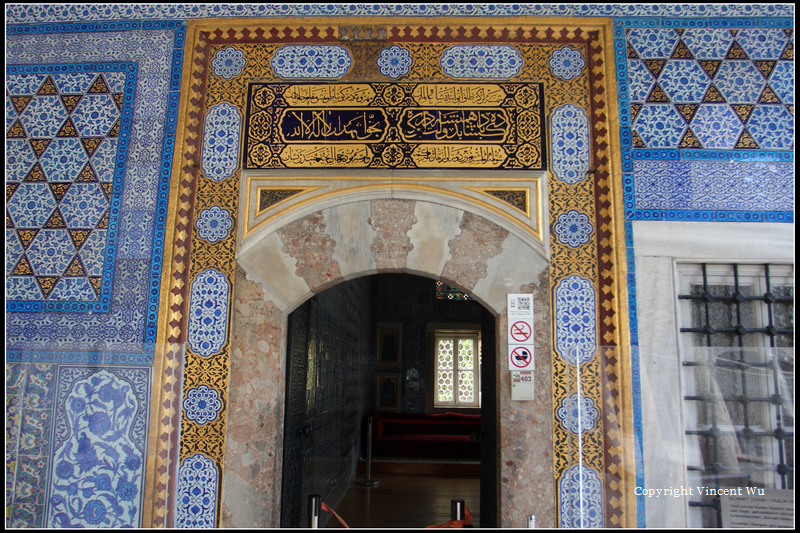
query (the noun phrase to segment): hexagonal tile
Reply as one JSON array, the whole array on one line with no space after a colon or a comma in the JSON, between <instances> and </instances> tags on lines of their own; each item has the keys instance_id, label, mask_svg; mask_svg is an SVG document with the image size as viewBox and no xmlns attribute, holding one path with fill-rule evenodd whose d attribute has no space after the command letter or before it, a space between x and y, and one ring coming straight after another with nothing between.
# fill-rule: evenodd
<instances>
[{"instance_id":1,"label":"hexagonal tile","mask_svg":"<svg viewBox=\"0 0 800 533\"><path fill-rule=\"evenodd\" d=\"M728 103L733 104L737 103L752 104L756 103L766 84L766 80L757 68L749 61L730 60L724 62L715 75L714 83Z\"/></svg>"},{"instance_id":2,"label":"hexagonal tile","mask_svg":"<svg viewBox=\"0 0 800 533\"><path fill-rule=\"evenodd\" d=\"M88 91L97 75L94 73L61 73L52 75L53 79L60 94L82 94Z\"/></svg>"},{"instance_id":3,"label":"hexagonal tile","mask_svg":"<svg viewBox=\"0 0 800 533\"><path fill-rule=\"evenodd\" d=\"M16 228L21 229L34 229L42 227L52 214L57 205L56 201L47 185L43 183L22 183L8 201L7 208Z\"/></svg>"},{"instance_id":4,"label":"hexagonal tile","mask_svg":"<svg viewBox=\"0 0 800 533\"><path fill-rule=\"evenodd\" d=\"M83 97L72 113L72 119L81 137L102 137L106 136L111 128L119 117L120 113L112 97L108 94L89 94Z\"/></svg>"},{"instance_id":5,"label":"hexagonal tile","mask_svg":"<svg viewBox=\"0 0 800 533\"><path fill-rule=\"evenodd\" d=\"M700 103L710 85L711 81L703 69L693 60L673 60L668 62L660 74L659 79L660 86L674 103Z\"/></svg>"},{"instance_id":6,"label":"hexagonal tile","mask_svg":"<svg viewBox=\"0 0 800 533\"><path fill-rule=\"evenodd\" d=\"M67 229L44 229L38 233L27 249L26 254L36 276L58 276L62 275L75 255L76 251Z\"/></svg>"},{"instance_id":7,"label":"hexagonal tile","mask_svg":"<svg viewBox=\"0 0 800 533\"><path fill-rule=\"evenodd\" d=\"M747 126L748 131L762 149L792 149L794 145L794 116L782 105L763 105L756 108L748 119Z\"/></svg>"},{"instance_id":8,"label":"hexagonal tile","mask_svg":"<svg viewBox=\"0 0 800 533\"><path fill-rule=\"evenodd\" d=\"M678 41L678 35L674 30L670 29L642 28L633 28L628 34L627 39L638 53L640 58L644 59L659 58L665 59L669 57L674 49Z\"/></svg>"},{"instance_id":9,"label":"hexagonal tile","mask_svg":"<svg viewBox=\"0 0 800 533\"><path fill-rule=\"evenodd\" d=\"M10 275L16 265L17 262L24 252L24 249L19 239L15 230L10 228L6 228L6 276Z\"/></svg>"},{"instance_id":10,"label":"hexagonal tile","mask_svg":"<svg viewBox=\"0 0 800 533\"><path fill-rule=\"evenodd\" d=\"M94 170L101 182L109 182L113 181L116 169L116 161L118 144L116 138L107 138L102 141L100 145L91 157L91 163Z\"/></svg>"},{"instance_id":11,"label":"hexagonal tile","mask_svg":"<svg viewBox=\"0 0 800 533\"><path fill-rule=\"evenodd\" d=\"M677 148L687 127L685 122L680 114L671 104L654 104L652 105L644 105L633 124L635 130L639 136L649 148Z\"/></svg>"},{"instance_id":12,"label":"hexagonal tile","mask_svg":"<svg viewBox=\"0 0 800 533\"><path fill-rule=\"evenodd\" d=\"M88 157L84 148L79 139L73 138L56 138L50 144L40 158L40 164L48 180L54 182L61 182L72 181L77 177L88 161Z\"/></svg>"},{"instance_id":13,"label":"hexagonal tile","mask_svg":"<svg viewBox=\"0 0 800 533\"><path fill-rule=\"evenodd\" d=\"M7 76L6 81L6 88L11 96L26 95L32 95L36 93L48 75L44 74L17 74Z\"/></svg>"},{"instance_id":14,"label":"hexagonal tile","mask_svg":"<svg viewBox=\"0 0 800 533\"><path fill-rule=\"evenodd\" d=\"M695 59L699 59L720 60L724 59L732 43L733 38L729 30L725 29L707 29L691 28L686 30L682 36L682 40L692 53Z\"/></svg>"},{"instance_id":15,"label":"hexagonal tile","mask_svg":"<svg viewBox=\"0 0 800 533\"><path fill-rule=\"evenodd\" d=\"M632 60L628 60L628 71L629 93L630 101L636 103L645 102L653 87L655 80L649 70L644 65L641 60Z\"/></svg>"},{"instance_id":16,"label":"hexagonal tile","mask_svg":"<svg viewBox=\"0 0 800 533\"><path fill-rule=\"evenodd\" d=\"M64 218L66 226L70 229L93 229L108 207L108 202L98 183L74 183L69 189L62 200L59 207Z\"/></svg>"},{"instance_id":17,"label":"hexagonal tile","mask_svg":"<svg viewBox=\"0 0 800 533\"><path fill-rule=\"evenodd\" d=\"M692 131L705 148L714 149L733 149L743 129L743 125L735 112L726 104L706 104L701 106L693 118L690 124Z\"/></svg>"},{"instance_id":18,"label":"hexagonal tile","mask_svg":"<svg viewBox=\"0 0 800 533\"><path fill-rule=\"evenodd\" d=\"M68 114L59 97L54 95L46 96L35 96L21 114L20 119L26 131L31 138L48 138L56 135L66 119Z\"/></svg>"},{"instance_id":19,"label":"hexagonal tile","mask_svg":"<svg viewBox=\"0 0 800 533\"><path fill-rule=\"evenodd\" d=\"M775 28L742 29L737 33L736 40L751 60L770 60L778 59L781 55L787 43L788 39L783 30Z\"/></svg>"},{"instance_id":20,"label":"hexagonal tile","mask_svg":"<svg viewBox=\"0 0 800 533\"><path fill-rule=\"evenodd\" d=\"M6 139L6 180L9 182L18 182L23 181L37 159L27 139Z\"/></svg>"},{"instance_id":21,"label":"hexagonal tile","mask_svg":"<svg viewBox=\"0 0 800 533\"><path fill-rule=\"evenodd\" d=\"M773 91L780 99L783 104L794 105L795 80L794 71L794 62L784 61L780 61L771 74L769 80L769 84Z\"/></svg>"}]
</instances>

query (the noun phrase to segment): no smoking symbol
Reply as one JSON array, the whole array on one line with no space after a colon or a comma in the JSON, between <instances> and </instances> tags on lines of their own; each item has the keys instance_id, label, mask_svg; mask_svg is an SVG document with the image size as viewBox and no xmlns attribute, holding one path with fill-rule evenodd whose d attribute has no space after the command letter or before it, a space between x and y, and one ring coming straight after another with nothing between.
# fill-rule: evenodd
<instances>
[{"instance_id":1,"label":"no smoking symbol","mask_svg":"<svg viewBox=\"0 0 800 533\"><path fill-rule=\"evenodd\" d=\"M514 323L510 329L510 333L513 339L518 342L522 343L527 341L530 339L532 331L530 325L526 322L521 321Z\"/></svg>"},{"instance_id":2,"label":"no smoking symbol","mask_svg":"<svg viewBox=\"0 0 800 533\"><path fill-rule=\"evenodd\" d=\"M532 359L532 354L527 348L523 347L516 347L511 354L511 361L514 366L520 368L526 368L530 363Z\"/></svg>"}]
</instances>

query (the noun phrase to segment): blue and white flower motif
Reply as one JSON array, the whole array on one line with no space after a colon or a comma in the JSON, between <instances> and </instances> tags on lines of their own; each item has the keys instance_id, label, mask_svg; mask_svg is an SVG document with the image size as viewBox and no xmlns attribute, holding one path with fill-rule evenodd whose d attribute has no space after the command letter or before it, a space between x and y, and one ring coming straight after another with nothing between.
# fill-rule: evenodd
<instances>
[{"instance_id":1,"label":"blue and white flower motif","mask_svg":"<svg viewBox=\"0 0 800 533\"><path fill-rule=\"evenodd\" d=\"M229 285L224 275L213 268L200 272L191 285L189 307L189 322L187 343L193 351L203 357L208 357L217 353L221 350L226 340L228 308Z\"/></svg>"},{"instance_id":2,"label":"blue and white flower motif","mask_svg":"<svg viewBox=\"0 0 800 533\"><path fill-rule=\"evenodd\" d=\"M246 63L243 51L231 46L217 51L211 64L214 71L215 75L227 79L240 75Z\"/></svg>"},{"instance_id":3,"label":"blue and white flower motif","mask_svg":"<svg viewBox=\"0 0 800 533\"><path fill-rule=\"evenodd\" d=\"M443 54L440 63L445 74L454 78L483 78L506 79L518 75L524 63L523 59L517 49L507 45L459 45L448 48Z\"/></svg>"},{"instance_id":4,"label":"blue and white flower motif","mask_svg":"<svg viewBox=\"0 0 800 533\"><path fill-rule=\"evenodd\" d=\"M553 52L549 64L554 76L561 78L568 81L581 75L586 63L579 50L566 46Z\"/></svg>"},{"instance_id":5,"label":"blue and white flower motif","mask_svg":"<svg viewBox=\"0 0 800 533\"><path fill-rule=\"evenodd\" d=\"M203 239L210 243L214 243L226 238L233 224L230 214L228 211L217 206L212 207L202 210L196 224L198 231L198 235Z\"/></svg>"},{"instance_id":6,"label":"blue and white flower motif","mask_svg":"<svg viewBox=\"0 0 800 533\"><path fill-rule=\"evenodd\" d=\"M560 214L554 227L555 234L560 242L574 248L587 243L592 233L593 228L588 216L575 210L570 210L565 213Z\"/></svg>"},{"instance_id":7,"label":"blue and white flower motif","mask_svg":"<svg viewBox=\"0 0 800 533\"><path fill-rule=\"evenodd\" d=\"M100 370L76 382L65 402L68 426L65 431L66 440L57 449L53 459L55 467L49 502L47 527L137 527L139 523L140 496L142 487L142 452L130 437L137 413L141 408L130 383L105 370Z\"/></svg>"},{"instance_id":8,"label":"blue and white flower motif","mask_svg":"<svg viewBox=\"0 0 800 533\"><path fill-rule=\"evenodd\" d=\"M239 138L241 126L241 115L238 109L228 102L223 102L209 109L204 121L203 144L201 158L201 167L206 177L216 181L220 181L233 175L238 164L239 146Z\"/></svg>"},{"instance_id":9,"label":"blue and white flower motif","mask_svg":"<svg viewBox=\"0 0 800 533\"><path fill-rule=\"evenodd\" d=\"M574 393L569 396L562 399L560 407L557 410L557 416L560 422L565 429L577 435L585 431L592 430L599 416L599 411L595 406L594 401L590 398L576 393Z\"/></svg>"},{"instance_id":10,"label":"blue and white flower motif","mask_svg":"<svg viewBox=\"0 0 800 533\"><path fill-rule=\"evenodd\" d=\"M205 385L201 385L187 391L186 396L183 402L183 408L187 418L196 423L202 425L216 419L218 414L222 407L218 391Z\"/></svg>"},{"instance_id":11,"label":"blue and white flower motif","mask_svg":"<svg viewBox=\"0 0 800 533\"><path fill-rule=\"evenodd\" d=\"M602 505L602 485L599 475L592 469L579 464L567 469L559 481L560 527L565 528L598 528L603 526Z\"/></svg>"},{"instance_id":12,"label":"blue and white flower motif","mask_svg":"<svg viewBox=\"0 0 800 533\"><path fill-rule=\"evenodd\" d=\"M179 468L175 525L178 528L214 528L216 511L216 492L218 473L213 461L200 453L186 458Z\"/></svg>"},{"instance_id":13,"label":"blue and white flower motif","mask_svg":"<svg viewBox=\"0 0 800 533\"><path fill-rule=\"evenodd\" d=\"M553 171L557 179L569 184L576 184L586 179L590 166L590 156L589 121L585 112L580 108L572 104L565 104L554 111L551 121L551 129L553 164Z\"/></svg>"},{"instance_id":14,"label":"blue and white flower motif","mask_svg":"<svg viewBox=\"0 0 800 533\"><path fill-rule=\"evenodd\" d=\"M337 78L345 74L348 70L352 63L352 59L347 49L337 45L285 45L277 50L270 62L275 74L283 78L300 79L305 78L309 79L320 78L328 79Z\"/></svg>"},{"instance_id":15,"label":"blue and white flower motif","mask_svg":"<svg viewBox=\"0 0 800 533\"><path fill-rule=\"evenodd\" d=\"M392 78L397 78L408 73L413 62L408 50L399 46L394 45L389 48L382 49L379 57L377 61L381 74L388 76Z\"/></svg>"},{"instance_id":16,"label":"blue and white flower motif","mask_svg":"<svg viewBox=\"0 0 800 533\"><path fill-rule=\"evenodd\" d=\"M573 365L582 364L592 359L597 348L596 341L596 305L595 290L589 280L577 275L572 275L565 278L558 283L555 291L556 331L556 349L563 360Z\"/></svg>"}]
</instances>

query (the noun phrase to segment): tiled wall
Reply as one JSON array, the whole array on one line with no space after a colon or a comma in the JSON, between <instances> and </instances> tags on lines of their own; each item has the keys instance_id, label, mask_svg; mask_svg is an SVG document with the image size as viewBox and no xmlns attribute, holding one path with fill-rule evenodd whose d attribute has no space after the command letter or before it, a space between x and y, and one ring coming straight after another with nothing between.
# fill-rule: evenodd
<instances>
[{"instance_id":1,"label":"tiled wall","mask_svg":"<svg viewBox=\"0 0 800 533\"><path fill-rule=\"evenodd\" d=\"M150 403L169 182L185 21L88 24L67 27L8 27L6 84L6 207L6 319L7 403L6 478L7 525L123 527L141 525Z\"/></svg>"},{"instance_id":2,"label":"tiled wall","mask_svg":"<svg viewBox=\"0 0 800 533\"><path fill-rule=\"evenodd\" d=\"M146 442L164 238L186 19L202 17L289 16L613 16L626 220L757 221L794 222L794 7L785 5L472 5L260 5L238 6L208 5L168 6L7 6L6 89L6 200L7 390L6 481L7 525L55 526L78 525L118 526L141 525ZM632 344L636 344L633 245L629 223L627 232Z\"/></svg>"}]
</instances>

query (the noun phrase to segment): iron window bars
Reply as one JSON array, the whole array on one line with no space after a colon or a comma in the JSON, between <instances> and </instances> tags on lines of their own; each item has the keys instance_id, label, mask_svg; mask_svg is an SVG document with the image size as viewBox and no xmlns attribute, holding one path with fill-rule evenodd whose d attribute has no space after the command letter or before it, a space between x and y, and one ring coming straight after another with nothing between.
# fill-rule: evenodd
<instances>
[{"instance_id":1,"label":"iron window bars","mask_svg":"<svg viewBox=\"0 0 800 533\"><path fill-rule=\"evenodd\" d=\"M695 456L687 461L689 473L695 472L703 486L713 489L741 486L768 488L793 489L794 400L793 395L794 358L793 349L793 311L794 295L791 268L774 265L720 265L700 264L700 277L695 273L681 289L689 288L689 294L679 294L678 298L689 302L689 309L682 313L684 324L690 322L689 327L679 328L689 346L683 359L686 414L685 434L694 444ZM721 501L714 490L711 497L701 494L702 501L689 501L690 508L700 508L704 527L722 527ZM782 275L773 275L779 269Z\"/></svg>"}]
</instances>

